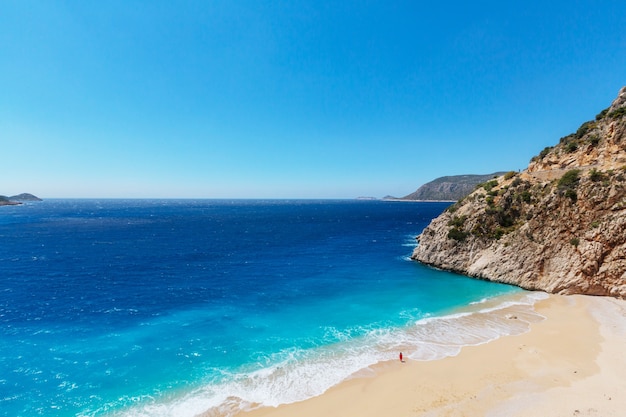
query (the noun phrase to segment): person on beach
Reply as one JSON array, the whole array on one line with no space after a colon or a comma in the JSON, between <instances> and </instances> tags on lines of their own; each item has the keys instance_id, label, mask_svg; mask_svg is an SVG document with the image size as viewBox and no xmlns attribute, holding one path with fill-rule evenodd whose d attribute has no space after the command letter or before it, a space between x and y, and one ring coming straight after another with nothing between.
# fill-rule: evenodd
<instances>
[{"instance_id":1,"label":"person on beach","mask_svg":"<svg viewBox=\"0 0 626 417\"><path fill-rule=\"evenodd\" d=\"M403 362L403 355L401 351L399 355L400 362Z\"/></svg>"}]
</instances>

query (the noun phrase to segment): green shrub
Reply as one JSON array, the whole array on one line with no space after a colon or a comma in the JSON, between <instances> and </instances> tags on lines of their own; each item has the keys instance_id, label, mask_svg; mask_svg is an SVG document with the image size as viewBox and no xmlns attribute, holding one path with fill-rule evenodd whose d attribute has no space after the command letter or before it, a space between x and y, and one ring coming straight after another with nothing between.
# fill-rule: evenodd
<instances>
[{"instance_id":1,"label":"green shrub","mask_svg":"<svg viewBox=\"0 0 626 417\"><path fill-rule=\"evenodd\" d=\"M504 212L500 212L497 219L499 225L503 227L509 227L514 225L515 221L514 217L509 214Z\"/></svg>"},{"instance_id":2,"label":"green shrub","mask_svg":"<svg viewBox=\"0 0 626 417\"><path fill-rule=\"evenodd\" d=\"M450 229L447 235L448 238L451 239L458 241L462 241L465 240L468 235L468 233L456 227Z\"/></svg>"},{"instance_id":3,"label":"green shrub","mask_svg":"<svg viewBox=\"0 0 626 417\"><path fill-rule=\"evenodd\" d=\"M511 179L512 178L518 174L514 171L509 171L504 175L504 179L507 180Z\"/></svg>"},{"instance_id":4,"label":"green shrub","mask_svg":"<svg viewBox=\"0 0 626 417\"><path fill-rule=\"evenodd\" d=\"M600 141L600 136L596 134L594 134L589 136L589 143L593 146L597 146Z\"/></svg>"},{"instance_id":5,"label":"green shrub","mask_svg":"<svg viewBox=\"0 0 626 417\"><path fill-rule=\"evenodd\" d=\"M530 203L531 201L531 194L529 191L525 190L520 195L522 201L526 203Z\"/></svg>"},{"instance_id":6,"label":"green shrub","mask_svg":"<svg viewBox=\"0 0 626 417\"><path fill-rule=\"evenodd\" d=\"M595 120L598 121L604 118L607 114L609 110L609 108L607 108L603 110L597 115L596 114Z\"/></svg>"},{"instance_id":7,"label":"green shrub","mask_svg":"<svg viewBox=\"0 0 626 417\"><path fill-rule=\"evenodd\" d=\"M622 107L615 110L608 114L608 117L615 119L619 118L625 115L626 115L626 107Z\"/></svg>"},{"instance_id":8,"label":"green shrub","mask_svg":"<svg viewBox=\"0 0 626 417\"><path fill-rule=\"evenodd\" d=\"M578 144L576 142L572 141L573 142L568 142L565 146L565 148L566 152L571 153L575 152L578 148Z\"/></svg>"},{"instance_id":9,"label":"green shrub","mask_svg":"<svg viewBox=\"0 0 626 417\"><path fill-rule=\"evenodd\" d=\"M580 176L580 170L575 169L568 171L559 179L558 184L559 188L572 188L577 186L579 182Z\"/></svg>"},{"instance_id":10,"label":"green shrub","mask_svg":"<svg viewBox=\"0 0 626 417\"><path fill-rule=\"evenodd\" d=\"M550 151L554 148L550 146L549 146L547 147L546 147L536 156L531 159L531 161L536 161L541 160L550 153Z\"/></svg>"},{"instance_id":11,"label":"green shrub","mask_svg":"<svg viewBox=\"0 0 626 417\"><path fill-rule=\"evenodd\" d=\"M466 220L467 216L463 215L465 216L454 216L448 223L449 226L460 227L462 227Z\"/></svg>"},{"instance_id":12,"label":"green shrub","mask_svg":"<svg viewBox=\"0 0 626 417\"><path fill-rule=\"evenodd\" d=\"M576 247L580 244L580 242L579 238L575 238L577 237L570 239L570 244L571 244Z\"/></svg>"},{"instance_id":13,"label":"green shrub","mask_svg":"<svg viewBox=\"0 0 626 417\"><path fill-rule=\"evenodd\" d=\"M483 184L483 188L488 192L498 185L498 181L494 179Z\"/></svg>"},{"instance_id":14,"label":"green shrub","mask_svg":"<svg viewBox=\"0 0 626 417\"><path fill-rule=\"evenodd\" d=\"M575 190L571 189L567 189L565 193L565 196L569 198L574 202L578 201L577 200L577 193Z\"/></svg>"},{"instance_id":15,"label":"green shrub","mask_svg":"<svg viewBox=\"0 0 626 417\"><path fill-rule=\"evenodd\" d=\"M593 129L597 126L595 122L589 121L582 124L577 131L574 136L578 139L582 138L586 133Z\"/></svg>"},{"instance_id":16,"label":"green shrub","mask_svg":"<svg viewBox=\"0 0 626 417\"><path fill-rule=\"evenodd\" d=\"M542 158L548 155L553 148L554 147L549 146L545 148L539 153L540 158Z\"/></svg>"},{"instance_id":17,"label":"green shrub","mask_svg":"<svg viewBox=\"0 0 626 417\"><path fill-rule=\"evenodd\" d=\"M595 182L602 181L606 178L606 175L599 171L594 168L590 170L589 175L590 180Z\"/></svg>"}]
</instances>

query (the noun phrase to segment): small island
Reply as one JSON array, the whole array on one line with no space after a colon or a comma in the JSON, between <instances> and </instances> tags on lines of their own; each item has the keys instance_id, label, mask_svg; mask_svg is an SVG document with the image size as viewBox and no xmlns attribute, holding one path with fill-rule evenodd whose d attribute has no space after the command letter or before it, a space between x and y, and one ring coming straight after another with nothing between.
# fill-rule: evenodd
<instances>
[{"instance_id":1,"label":"small island","mask_svg":"<svg viewBox=\"0 0 626 417\"><path fill-rule=\"evenodd\" d=\"M24 203L22 202L41 201L43 200L32 194L26 193L21 194L9 197L0 194L0 206L15 205L19 205Z\"/></svg>"}]
</instances>

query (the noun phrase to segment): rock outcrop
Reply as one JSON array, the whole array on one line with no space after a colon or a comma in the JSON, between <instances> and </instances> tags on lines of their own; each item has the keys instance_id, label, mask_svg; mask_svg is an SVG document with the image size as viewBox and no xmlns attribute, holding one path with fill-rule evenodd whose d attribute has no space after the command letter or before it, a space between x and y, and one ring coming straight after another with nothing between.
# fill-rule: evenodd
<instances>
[{"instance_id":1,"label":"rock outcrop","mask_svg":"<svg viewBox=\"0 0 626 417\"><path fill-rule=\"evenodd\" d=\"M452 206L430 224L418 238L419 244L411 257L426 264L483 279L512 284L528 289L567 294L605 295L626 298L626 86L610 107L598 114L595 120L584 123L577 132L563 138L556 146L545 149L531 161L527 169L519 173L511 172L483 184L472 193Z\"/></svg>"}]
</instances>

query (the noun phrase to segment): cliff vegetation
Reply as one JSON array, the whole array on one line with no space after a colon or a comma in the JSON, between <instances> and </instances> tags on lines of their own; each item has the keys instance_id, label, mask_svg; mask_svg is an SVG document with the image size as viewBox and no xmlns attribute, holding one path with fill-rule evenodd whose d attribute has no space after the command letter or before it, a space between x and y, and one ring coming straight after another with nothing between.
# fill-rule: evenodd
<instances>
[{"instance_id":1,"label":"cliff vegetation","mask_svg":"<svg viewBox=\"0 0 626 417\"><path fill-rule=\"evenodd\" d=\"M583 123L576 132L560 139L555 146L547 147L531 160L527 169L521 172L511 172L480 184L473 192L450 207L424 230L412 258L426 264L484 279L517 285L527 289L567 294L609 295L626 299L626 86L610 107L599 113L594 120Z\"/></svg>"}]
</instances>

